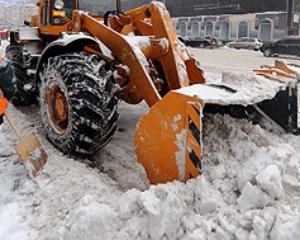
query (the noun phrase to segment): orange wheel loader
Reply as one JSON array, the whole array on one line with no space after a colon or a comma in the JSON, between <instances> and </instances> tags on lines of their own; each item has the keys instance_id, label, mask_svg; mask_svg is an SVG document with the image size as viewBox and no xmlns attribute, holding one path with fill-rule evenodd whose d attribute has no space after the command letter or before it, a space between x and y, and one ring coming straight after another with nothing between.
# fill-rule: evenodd
<instances>
[{"instance_id":1,"label":"orange wheel loader","mask_svg":"<svg viewBox=\"0 0 300 240\"><path fill-rule=\"evenodd\" d=\"M212 105L206 109L216 112L219 108L214 108L218 98L222 96L231 100L230 110L235 107L235 91L224 85L205 84L205 78L197 60L191 56L185 47L177 38L170 14L161 2L155 2L124 12L120 9L120 1L117 1L117 10L108 11L102 16L95 16L85 11L81 7L84 0L38 0L38 14L31 19L27 26L10 33L10 45L6 51L7 58L11 61L17 80L17 86L14 101L14 105L26 105L38 100L43 124L48 138L54 146L66 154L80 154L89 155L102 148L109 142L117 129L118 113L118 103L120 99L130 104L137 104L144 100L149 105L149 111L140 120L136 129L134 142L138 161L143 165L151 183L163 183L175 180L186 181L201 174L202 168L201 158L202 154L202 119L204 102ZM250 110L242 112L247 115ZM251 108L257 109L257 105Z\"/></svg>"}]
</instances>

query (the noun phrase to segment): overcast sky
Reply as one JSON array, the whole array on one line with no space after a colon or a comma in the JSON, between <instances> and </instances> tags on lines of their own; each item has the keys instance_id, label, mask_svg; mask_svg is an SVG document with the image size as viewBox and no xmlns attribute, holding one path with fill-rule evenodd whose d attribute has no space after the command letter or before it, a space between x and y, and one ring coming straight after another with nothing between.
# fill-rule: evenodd
<instances>
[{"instance_id":1,"label":"overcast sky","mask_svg":"<svg viewBox=\"0 0 300 240\"><path fill-rule=\"evenodd\" d=\"M9 3L14 4L28 4L37 2L34 0L0 0L0 4L2 3L11 4Z\"/></svg>"}]
</instances>

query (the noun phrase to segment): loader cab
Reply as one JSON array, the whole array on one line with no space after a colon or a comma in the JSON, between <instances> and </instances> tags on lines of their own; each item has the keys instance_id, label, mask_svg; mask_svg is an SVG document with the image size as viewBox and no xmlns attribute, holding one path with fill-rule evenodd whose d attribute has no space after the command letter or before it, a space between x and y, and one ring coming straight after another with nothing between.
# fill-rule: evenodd
<instances>
[{"instance_id":1,"label":"loader cab","mask_svg":"<svg viewBox=\"0 0 300 240\"><path fill-rule=\"evenodd\" d=\"M89 12L98 19L102 19L100 12L104 15L105 11L110 9L102 9L94 8L94 1L90 0L39 0L38 4L39 10L38 23L31 24L38 28L41 34L45 36L50 36L57 37L61 32L65 32L69 31L68 26L68 21L72 19L72 11L78 9ZM120 11L121 9L121 0L115 0L115 8Z\"/></svg>"},{"instance_id":2,"label":"loader cab","mask_svg":"<svg viewBox=\"0 0 300 240\"><path fill-rule=\"evenodd\" d=\"M68 20L72 19L72 11L78 8L79 4L79 0L40 0L37 4L39 8L39 21L38 26L41 34L49 36L58 36L62 32L68 31L68 25L67 27Z\"/></svg>"},{"instance_id":3,"label":"loader cab","mask_svg":"<svg viewBox=\"0 0 300 240\"><path fill-rule=\"evenodd\" d=\"M72 11L77 8L78 5L76 0L53 0L51 1L50 10L50 23L53 25L62 25L66 24L66 18L68 19L72 19Z\"/></svg>"}]
</instances>

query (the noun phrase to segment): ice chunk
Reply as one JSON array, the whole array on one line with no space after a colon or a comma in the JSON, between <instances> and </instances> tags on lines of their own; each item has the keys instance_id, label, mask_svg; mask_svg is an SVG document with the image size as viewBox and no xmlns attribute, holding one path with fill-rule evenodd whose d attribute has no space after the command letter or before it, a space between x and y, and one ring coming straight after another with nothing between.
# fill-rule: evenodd
<instances>
[{"instance_id":1,"label":"ice chunk","mask_svg":"<svg viewBox=\"0 0 300 240\"><path fill-rule=\"evenodd\" d=\"M224 205L224 203L221 196L219 192L214 190L207 180L203 176L196 182L195 189L195 198L196 198L195 202L196 206L200 209L201 214L205 214L210 213L217 210L218 208L219 207Z\"/></svg>"},{"instance_id":2,"label":"ice chunk","mask_svg":"<svg viewBox=\"0 0 300 240\"><path fill-rule=\"evenodd\" d=\"M132 189L122 195L120 202L122 202L119 207L120 217L126 219L132 216L135 212L139 210L138 199L140 193L138 190L134 189Z\"/></svg>"},{"instance_id":3,"label":"ice chunk","mask_svg":"<svg viewBox=\"0 0 300 240\"><path fill-rule=\"evenodd\" d=\"M237 200L239 208L241 211L242 212L246 212L246 211L251 209L262 208L266 206L270 201L270 198L256 186L253 185L249 182L247 182L243 188L241 196Z\"/></svg>"},{"instance_id":4,"label":"ice chunk","mask_svg":"<svg viewBox=\"0 0 300 240\"><path fill-rule=\"evenodd\" d=\"M268 193L270 197L274 198L278 198L282 197L283 193L283 189L281 177L281 172L279 168L275 165L274 164L268 166L263 170L256 176L256 180L259 187L264 191Z\"/></svg>"},{"instance_id":5,"label":"ice chunk","mask_svg":"<svg viewBox=\"0 0 300 240\"><path fill-rule=\"evenodd\" d=\"M267 227L267 223L266 222L262 217L258 216L254 216L253 221L253 226L254 232L257 237L259 240L263 240L266 239L267 235L267 230L266 232Z\"/></svg>"},{"instance_id":6,"label":"ice chunk","mask_svg":"<svg viewBox=\"0 0 300 240\"><path fill-rule=\"evenodd\" d=\"M249 238L249 232L243 228L241 228L237 230L235 234L236 239L243 240L248 240Z\"/></svg>"},{"instance_id":7,"label":"ice chunk","mask_svg":"<svg viewBox=\"0 0 300 240\"><path fill-rule=\"evenodd\" d=\"M93 240L100 239L111 239L114 235L113 224L116 220L116 214L114 210L109 206L105 204L101 204L93 201L89 203L91 204L85 205L86 200L83 200L83 204L77 208L71 216L71 223L70 230L65 239L89 239ZM91 199L88 200L91 201Z\"/></svg>"},{"instance_id":8,"label":"ice chunk","mask_svg":"<svg viewBox=\"0 0 300 240\"><path fill-rule=\"evenodd\" d=\"M300 167L299 156L295 155L291 158L291 160L287 162L285 167L286 167L284 174L283 172L282 181L286 184L288 184L294 187L299 188L300 186Z\"/></svg>"},{"instance_id":9,"label":"ice chunk","mask_svg":"<svg viewBox=\"0 0 300 240\"><path fill-rule=\"evenodd\" d=\"M140 195L139 202L143 207L146 211L154 215L159 215L160 213L160 200L156 197L154 193L150 191L146 191L148 192L144 192Z\"/></svg>"},{"instance_id":10,"label":"ice chunk","mask_svg":"<svg viewBox=\"0 0 300 240\"><path fill-rule=\"evenodd\" d=\"M267 207L263 210L262 215L262 216L266 223L266 231L269 232L273 226L275 221L276 213L277 215L277 210L275 208L271 207Z\"/></svg>"},{"instance_id":11,"label":"ice chunk","mask_svg":"<svg viewBox=\"0 0 300 240\"><path fill-rule=\"evenodd\" d=\"M300 216L298 216L293 219L287 220L285 217L281 218L282 217L277 218L276 222L270 234L271 240L283 240L281 239L290 240L296 240L300 239Z\"/></svg>"}]
</instances>

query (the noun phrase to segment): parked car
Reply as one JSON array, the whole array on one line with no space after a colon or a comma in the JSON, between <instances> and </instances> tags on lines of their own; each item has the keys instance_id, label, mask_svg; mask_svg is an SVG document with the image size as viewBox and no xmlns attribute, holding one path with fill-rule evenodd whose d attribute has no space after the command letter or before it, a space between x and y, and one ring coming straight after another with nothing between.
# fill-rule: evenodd
<instances>
[{"instance_id":1,"label":"parked car","mask_svg":"<svg viewBox=\"0 0 300 240\"><path fill-rule=\"evenodd\" d=\"M238 49L249 49L259 51L263 44L261 40L257 38L247 37L242 37L235 41L228 43L227 47Z\"/></svg>"},{"instance_id":2,"label":"parked car","mask_svg":"<svg viewBox=\"0 0 300 240\"><path fill-rule=\"evenodd\" d=\"M213 42L209 39L202 37L197 37L193 38L188 36L189 37L185 37L179 36L179 40L185 44L186 46L197 47L203 48L213 46Z\"/></svg>"},{"instance_id":3,"label":"parked car","mask_svg":"<svg viewBox=\"0 0 300 240\"><path fill-rule=\"evenodd\" d=\"M266 57L270 57L274 55L289 55L300 56L300 37L289 37L277 41L274 43L268 43L264 44L261 48L261 50Z\"/></svg>"}]
</instances>

